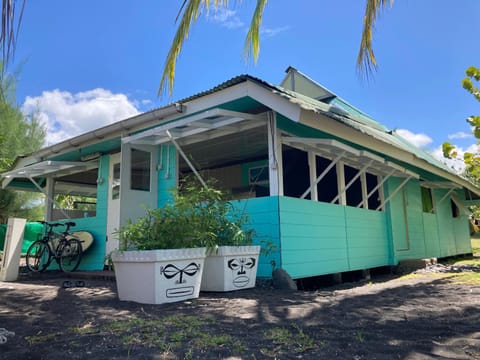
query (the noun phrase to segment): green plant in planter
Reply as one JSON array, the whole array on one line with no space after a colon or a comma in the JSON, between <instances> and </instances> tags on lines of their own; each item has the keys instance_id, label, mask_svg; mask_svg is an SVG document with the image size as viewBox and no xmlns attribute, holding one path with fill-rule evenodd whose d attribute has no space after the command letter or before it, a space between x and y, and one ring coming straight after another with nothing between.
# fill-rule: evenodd
<instances>
[{"instance_id":1,"label":"green plant in planter","mask_svg":"<svg viewBox=\"0 0 480 360\"><path fill-rule=\"evenodd\" d=\"M248 221L248 216L233 205L226 193L214 187L214 181L209 181L206 188L200 185L196 179L189 177L182 180L178 189L174 190L172 200L163 207L156 209L147 209L145 216L138 219L134 222L130 221L119 229L122 250L142 250L205 247L212 249L222 245L238 246L251 244L255 231L243 228Z\"/></svg>"}]
</instances>

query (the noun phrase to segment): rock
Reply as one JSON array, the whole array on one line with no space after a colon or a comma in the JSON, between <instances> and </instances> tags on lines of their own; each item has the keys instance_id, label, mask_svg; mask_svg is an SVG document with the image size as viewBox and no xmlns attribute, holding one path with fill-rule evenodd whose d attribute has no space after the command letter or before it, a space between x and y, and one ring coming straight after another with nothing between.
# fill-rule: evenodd
<instances>
[{"instance_id":1,"label":"rock","mask_svg":"<svg viewBox=\"0 0 480 360\"><path fill-rule=\"evenodd\" d=\"M277 289L296 291L297 291L297 286L295 282L290 276L284 269L275 269L272 273L272 277L273 287Z\"/></svg>"},{"instance_id":2,"label":"rock","mask_svg":"<svg viewBox=\"0 0 480 360\"><path fill-rule=\"evenodd\" d=\"M0 344L4 344L7 342L8 338L8 337L12 337L16 334L14 332L8 331L8 330L4 328L0 328Z\"/></svg>"}]
</instances>

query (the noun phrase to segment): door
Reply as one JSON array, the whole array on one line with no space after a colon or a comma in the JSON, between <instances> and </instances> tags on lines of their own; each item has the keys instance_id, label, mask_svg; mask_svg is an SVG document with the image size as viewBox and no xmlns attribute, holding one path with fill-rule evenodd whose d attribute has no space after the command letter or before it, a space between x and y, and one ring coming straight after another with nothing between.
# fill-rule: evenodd
<instances>
[{"instance_id":1,"label":"door","mask_svg":"<svg viewBox=\"0 0 480 360\"><path fill-rule=\"evenodd\" d=\"M118 249L119 242L118 237L114 232L119 228L120 220L120 153L110 155L109 167L108 184L109 194L108 192L107 227L107 232L106 255L110 254L113 250Z\"/></svg>"},{"instance_id":2,"label":"door","mask_svg":"<svg viewBox=\"0 0 480 360\"><path fill-rule=\"evenodd\" d=\"M129 220L135 221L139 217L144 216L146 209L157 207L158 179L157 169L158 157L158 146L141 145L123 144L121 156L121 172L120 176L121 180L120 203L120 224L124 224Z\"/></svg>"}]
</instances>

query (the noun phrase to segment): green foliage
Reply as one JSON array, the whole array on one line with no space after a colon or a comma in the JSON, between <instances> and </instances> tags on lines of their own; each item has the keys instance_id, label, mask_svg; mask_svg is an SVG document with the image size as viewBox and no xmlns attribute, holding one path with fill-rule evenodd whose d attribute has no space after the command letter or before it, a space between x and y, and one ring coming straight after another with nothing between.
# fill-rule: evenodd
<instances>
[{"instance_id":1,"label":"green foliage","mask_svg":"<svg viewBox=\"0 0 480 360\"><path fill-rule=\"evenodd\" d=\"M465 170L463 175L475 184L480 185L480 155L472 153L466 152L463 159L465 166ZM478 86L474 85L473 81L480 81L480 69L472 66L466 70L466 78L462 80L462 86L476 98L480 102L480 91ZM443 157L451 159L458 159L458 154L455 146L448 142L442 144ZM473 128L472 132L477 139L480 139L480 116L472 116L467 119L468 124L472 126Z\"/></svg>"},{"instance_id":2,"label":"green foliage","mask_svg":"<svg viewBox=\"0 0 480 360\"><path fill-rule=\"evenodd\" d=\"M33 113L25 117L15 103L15 75L6 75L1 79L0 86L0 93L4 96L0 96L0 173L8 170L13 164L16 158L20 155L27 154L39 149L43 144L45 136L45 129L38 120L38 113ZM38 218L38 202L32 201L36 199L36 195L26 194L20 195L9 190L0 189L0 223L10 216L21 216L30 219Z\"/></svg>"},{"instance_id":3,"label":"green foliage","mask_svg":"<svg viewBox=\"0 0 480 360\"><path fill-rule=\"evenodd\" d=\"M449 159L456 158L458 154L457 155L456 147L450 143L448 142L444 142L442 145L442 149L443 155L444 157Z\"/></svg>"},{"instance_id":4,"label":"green foliage","mask_svg":"<svg viewBox=\"0 0 480 360\"><path fill-rule=\"evenodd\" d=\"M244 230L243 226L248 222L248 217L234 206L225 193L213 187L211 180L208 184L208 188L204 188L194 178L187 178L181 182L178 191L173 191L173 199L162 208L146 210L146 216L139 218L134 222L130 221L119 230L122 249L134 249L143 250L158 249L204 247L212 248L223 245L243 245L252 243L253 229Z\"/></svg>"}]
</instances>

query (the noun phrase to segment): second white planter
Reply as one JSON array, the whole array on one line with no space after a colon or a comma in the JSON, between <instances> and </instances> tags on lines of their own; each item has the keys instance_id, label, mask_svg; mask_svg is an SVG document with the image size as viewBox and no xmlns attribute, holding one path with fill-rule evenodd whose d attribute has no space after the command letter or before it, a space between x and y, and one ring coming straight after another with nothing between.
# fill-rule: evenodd
<instances>
[{"instance_id":1,"label":"second white planter","mask_svg":"<svg viewBox=\"0 0 480 360\"><path fill-rule=\"evenodd\" d=\"M201 291L216 291L223 292L251 288L255 286L256 276L258 265L258 259L260 251L260 246L220 246L216 252L207 256L205 262L202 276Z\"/></svg>"}]
</instances>

